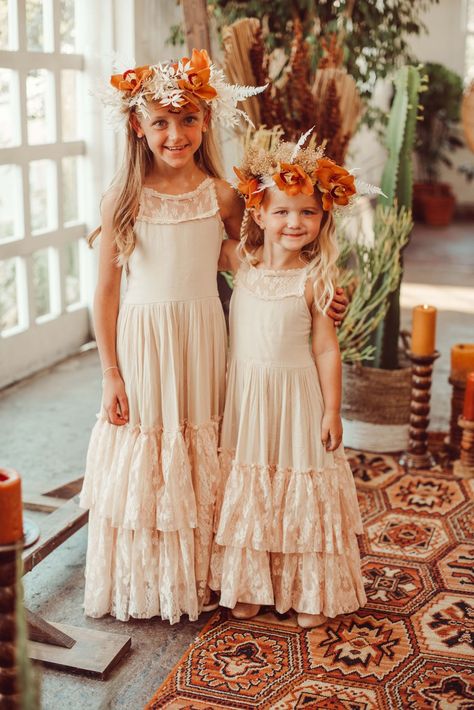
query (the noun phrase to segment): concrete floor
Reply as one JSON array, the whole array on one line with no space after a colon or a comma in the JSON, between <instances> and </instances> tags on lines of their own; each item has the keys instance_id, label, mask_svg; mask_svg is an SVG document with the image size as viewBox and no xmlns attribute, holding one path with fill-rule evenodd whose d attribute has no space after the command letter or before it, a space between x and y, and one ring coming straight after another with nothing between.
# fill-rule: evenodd
<instances>
[{"instance_id":1,"label":"concrete floor","mask_svg":"<svg viewBox=\"0 0 474 710\"><path fill-rule=\"evenodd\" d=\"M87 531L84 527L24 578L26 605L49 620L132 635L132 650L105 682L48 669L42 670L42 707L46 710L61 710L68 706L76 710L141 709L208 619L207 613L196 623L183 622L173 627L158 620L121 623L109 617L98 620L85 619L82 614L83 578ZM17 468L26 484L38 485L45 490L82 474L89 435L99 403L100 389L100 372L96 350L88 350L0 393L1 464ZM446 229L433 229L417 226L405 255L405 277L402 291L403 325L409 328L410 308L418 303L431 303L439 308L437 346L443 355L436 363L433 392L432 430L445 430L449 418L450 388L448 384L450 346L456 342L474 342L474 224L457 223Z\"/></svg>"}]
</instances>

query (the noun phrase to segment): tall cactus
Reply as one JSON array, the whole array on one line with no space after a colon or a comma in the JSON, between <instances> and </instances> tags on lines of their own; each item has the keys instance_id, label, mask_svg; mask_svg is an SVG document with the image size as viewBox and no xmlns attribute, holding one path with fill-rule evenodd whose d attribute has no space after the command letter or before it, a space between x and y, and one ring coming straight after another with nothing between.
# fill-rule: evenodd
<instances>
[{"instance_id":1,"label":"tall cactus","mask_svg":"<svg viewBox=\"0 0 474 710\"><path fill-rule=\"evenodd\" d=\"M390 112L386 138L386 146L388 150L388 157L383 174L381 187L387 197L380 196L379 203L391 206L395 205L411 210L413 185L413 155L418 107L418 97L423 84L419 69L413 66L404 66L398 72L395 79L395 96ZM403 272L402 256L399 282L390 296L387 314L376 330L374 338L375 358L369 364L375 367L386 369L396 369L398 365L398 342L400 326L400 289Z\"/></svg>"}]
</instances>

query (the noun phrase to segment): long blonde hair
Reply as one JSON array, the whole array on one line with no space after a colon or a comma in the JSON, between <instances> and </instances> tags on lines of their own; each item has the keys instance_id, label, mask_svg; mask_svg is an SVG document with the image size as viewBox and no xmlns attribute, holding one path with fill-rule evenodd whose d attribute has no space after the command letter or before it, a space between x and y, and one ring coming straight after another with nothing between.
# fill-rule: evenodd
<instances>
[{"instance_id":1,"label":"long blonde hair","mask_svg":"<svg viewBox=\"0 0 474 710\"><path fill-rule=\"evenodd\" d=\"M121 167L115 176L109 189L116 189L117 197L113 219L113 227L118 255L117 258L120 263L125 263L135 248L136 238L134 230L134 226L139 207L140 195L144 180L153 165L153 155L145 138L139 138L131 123L132 110L127 125L126 144L124 157ZM201 145L194 155L195 162L202 171L213 177L220 178L222 173L220 156L210 123L203 134ZM100 225L88 235L87 240L90 247L102 230ZM209 112L209 108L202 102L202 109L205 115Z\"/></svg>"},{"instance_id":2,"label":"long blonde hair","mask_svg":"<svg viewBox=\"0 0 474 710\"><path fill-rule=\"evenodd\" d=\"M325 314L334 296L335 285L338 275L337 261L339 254L334 217L332 211L324 211L319 233L315 240L304 247L300 253L300 258L307 267L309 276L313 282L315 307ZM251 264L259 263L255 252L264 245L264 232L255 221L251 214L251 210L247 209L244 214L241 228L239 249L242 259ZM315 191L314 196L321 208L322 202L319 193Z\"/></svg>"}]
</instances>

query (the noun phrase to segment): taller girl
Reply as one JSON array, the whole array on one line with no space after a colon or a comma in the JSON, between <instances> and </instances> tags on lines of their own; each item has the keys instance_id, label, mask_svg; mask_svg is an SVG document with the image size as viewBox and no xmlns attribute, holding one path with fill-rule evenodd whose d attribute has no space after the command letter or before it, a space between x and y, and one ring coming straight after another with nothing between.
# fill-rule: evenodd
<instances>
[{"instance_id":1,"label":"taller girl","mask_svg":"<svg viewBox=\"0 0 474 710\"><path fill-rule=\"evenodd\" d=\"M226 329L216 283L217 264L224 232L238 239L242 212L237 194L221 179L212 134L212 119L222 119L231 124L239 117L236 102L257 91L228 86L221 71L211 65L206 52L193 50L192 57L173 63L140 67L112 77L108 103L126 120L127 144L124 166L102 201L102 225L90 239L101 233L99 276L94 308L95 329L104 376L102 409L90 441L81 505L90 509L84 613L95 618L110 613L122 620L160 616L175 624L183 613L196 620L205 600L218 472L218 422L223 408L226 348ZM121 270L125 265L128 287L119 309Z\"/></svg>"}]
</instances>

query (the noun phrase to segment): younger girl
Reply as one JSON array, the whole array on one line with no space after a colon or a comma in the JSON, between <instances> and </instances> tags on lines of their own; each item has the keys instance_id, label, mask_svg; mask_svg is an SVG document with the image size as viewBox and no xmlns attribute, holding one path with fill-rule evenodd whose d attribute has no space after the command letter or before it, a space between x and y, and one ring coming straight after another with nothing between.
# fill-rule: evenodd
<instances>
[{"instance_id":1,"label":"younger girl","mask_svg":"<svg viewBox=\"0 0 474 710\"><path fill-rule=\"evenodd\" d=\"M272 150L250 149L238 174L248 210L242 226L241 259L233 242L224 242L220 267L236 272L230 315L230 361L228 367L226 402L221 436L222 462L226 479L212 563L211 588L221 591L221 604L231 608L235 617L248 618L258 613L260 605L274 604L280 614L294 608L302 627L318 626L326 617L351 612L366 603L356 536L362 529L354 482L341 445L341 362L335 330L325 311L333 293L337 253L332 209L336 205L346 205L355 191L353 176L313 149L300 150L282 142Z\"/></svg>"}]
</instances>

